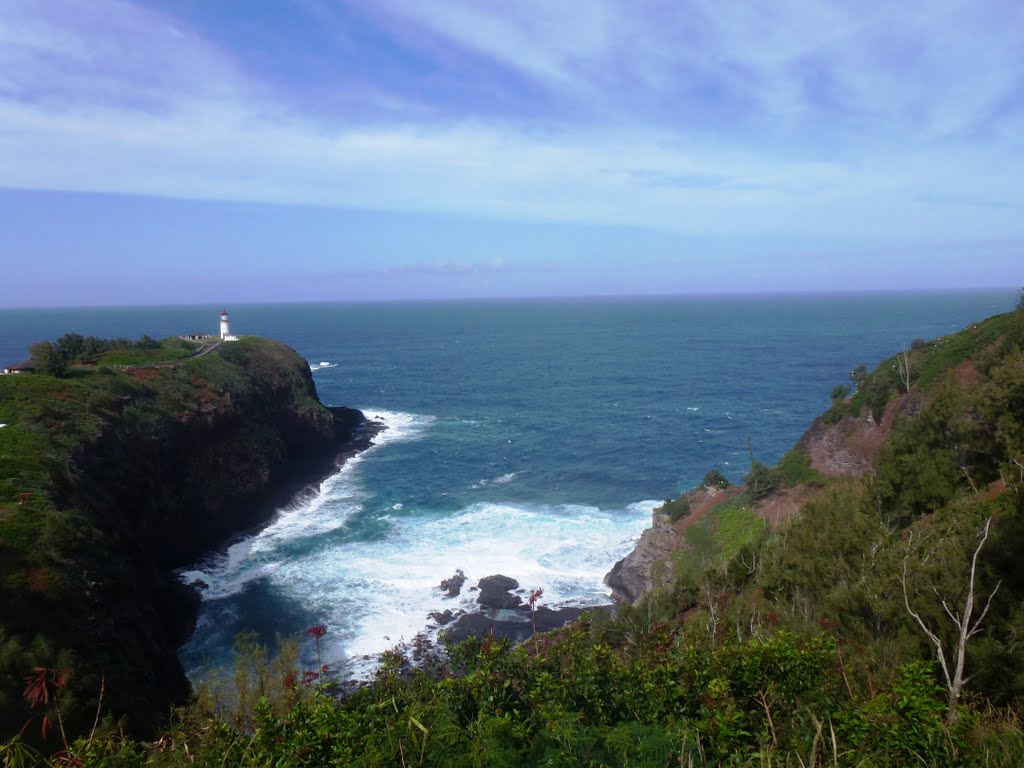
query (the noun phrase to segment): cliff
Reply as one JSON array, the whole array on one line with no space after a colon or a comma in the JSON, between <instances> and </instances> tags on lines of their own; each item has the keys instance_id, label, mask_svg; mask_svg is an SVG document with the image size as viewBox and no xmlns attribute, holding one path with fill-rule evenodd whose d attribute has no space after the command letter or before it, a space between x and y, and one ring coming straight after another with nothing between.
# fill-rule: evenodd
<instances>
[{"instance_id":1,"label":"cliff","mask_svg":"<svg viewBox=\"0 0 1024 768\"><path fill-rule=\"evenodd\" d=\"M87 727L102 687L104 711L127 719L133 728L145 730L159 723L190 691L175 651L192 630L199 597L176 580L172 570L190 563L240 533L259 525L292 496L329 473L348 453L367 446L373 433L360 411L326 407L319 403L308 364L288 346L266 339L246 338L201 357L116 369L78 366L67 379L24 375L0 379L0 453L0 733L16 732L30 715L21 698L24 679L35 666L69 671L61 690L69 729Z\"/></svg>"},{"instance_id":2,"label":"cliff","mask_svg":"<svg viewBox=\"0 0 1024 768\"><path fill-rule=\"evenodd\" d=\"M874 494L877 515L893 525L903 525L946 506L963 494L980 493L995 498L1013 485L1006 479L1020 474L1022 435L1020 346L1024 340L1024 313L1020 310L973 325L961 332L927 342L918 339L912 348L882 362L851 396L835 400L831 408L815 420L789 453L774 468L756 464L742 485L715 499L712 488L701 486L654 510L651 528L644 531L632 552L615 564L605 578L616 599L633 605L659 592L680 599L679 591L713 570L736 569L737 558L747 554L751 575L756 571L753 555L772 530L801 515L802 509L840 488L844 497Z\"/></svg>"}]
</instances>

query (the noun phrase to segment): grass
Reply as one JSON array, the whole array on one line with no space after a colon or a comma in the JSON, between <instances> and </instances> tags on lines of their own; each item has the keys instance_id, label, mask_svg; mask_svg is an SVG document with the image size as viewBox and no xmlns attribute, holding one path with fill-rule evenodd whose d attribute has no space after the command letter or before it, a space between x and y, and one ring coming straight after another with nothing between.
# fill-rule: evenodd
<instances>
[{"instance_id":1,"label":"grass","mask_svg":"<svg viewBox=\"0 0 1024 768\"><path fill-rule=\"evenodd\" d=\"M739 553L742 548L757 541L768 527L768 523L758 516L751 498L746 492L712 506L701 519L686 529L684 536L688 546L674 554L672 561L673 571L676 576L695 575L706 569L728 562Z\"/></svg>"},{"instance_id":2,"label":"grass","mask_svg":"<svg viewBox=\"0 0 1024 768\"><path fill-rule=\"evenodd\" d=\"M758 516L745 493L712 508L705 519L705 523L712 535L718 550L719 562L728 562L746 545L754 543L768 527L768 523Z\"/></svg>"},{"instance_id":3,"label":"grass","mask_svg":"<svg viewBox=\"0 0 1024 768\"><path fill-rule=\"evenodd\" d=\"M801 448L795 447L784 455L775 468L780 475L783 486L788 487L806 484L820 484L826 480L825 476L812 467L810 454Z\"/></svg>"},{"instance_id":4,"label":"grass","mask_svg":"<svg viewBox=\"0 0 1024 768\"><path fill-rule=\"evenodd\" d=\"M96 363L99 366L139 365L184 359L196 353L200 347L194 343L171 337L162 341L159 347L151 349L132 348L128 349L117 349L104 353L97 358Z\"/></svg>"}]
</instances>

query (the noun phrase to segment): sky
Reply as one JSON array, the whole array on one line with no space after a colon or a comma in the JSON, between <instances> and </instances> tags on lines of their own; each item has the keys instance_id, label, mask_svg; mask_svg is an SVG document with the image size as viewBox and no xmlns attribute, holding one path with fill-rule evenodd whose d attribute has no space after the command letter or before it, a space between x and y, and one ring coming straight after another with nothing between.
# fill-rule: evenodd
<instances>
[{"instance_id":1,"label":"sky","mask_svg":"<svg viewBox=\"0 0 1024 768\"><path fill-rule=\"evenodd\" d=\"M845 1L557 0L0 0L0 306L323 301L1014 287L1024 284L1024 4L1017 0Z\"/></svg>"}]
</instances>

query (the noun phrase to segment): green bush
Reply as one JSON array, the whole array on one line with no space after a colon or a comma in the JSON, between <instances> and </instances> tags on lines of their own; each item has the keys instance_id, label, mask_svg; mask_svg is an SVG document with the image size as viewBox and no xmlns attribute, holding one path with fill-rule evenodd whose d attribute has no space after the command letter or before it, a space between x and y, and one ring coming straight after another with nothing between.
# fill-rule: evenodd
<instances>
[{"instance_id":1,"label":"green bush","mask_svg":"<svg viewBox=\"0 0 1024 768\"><path fill-rule=\"evenodd\" d=\"M755 460L744 479L745 484L751 497L756 501L762 499L774 492L781 486L783 479L781 472Z\"/></svg>"},{"instance_id":2,"label":"green bush","mask_svg":"<svg viewBox=\"0 0 1024 768\"><path fill-rule=\"evenodd\" d=\"M839 401L844 400L852 393L852 387L849 385L837 385L832 390L830 395L831 401Z\"/></svg>"},{"instance_id":3,"label":"green bush","mask_svg":"<svg viewBox=\"0 0 1024 768\"><path fill-rule=\"evenodd\" d=\"M667 501L660 507L660 511L667 515L670 521L674 523L690 515L691 511L691 505L689 500L686 496L682 496L676 499Z\"/></svg>"},{"instance_id":4,"label":"green bush","mask_svg":"<svg viewBox=\"0 0 1024 768\"><path fill-rule=\"evenodd\" d=\"M702 481L702 485L707 488L712 488L723 489L730 486L729 480L717 468L713 468L706 473Z\"/></svg>"}]
</instances>

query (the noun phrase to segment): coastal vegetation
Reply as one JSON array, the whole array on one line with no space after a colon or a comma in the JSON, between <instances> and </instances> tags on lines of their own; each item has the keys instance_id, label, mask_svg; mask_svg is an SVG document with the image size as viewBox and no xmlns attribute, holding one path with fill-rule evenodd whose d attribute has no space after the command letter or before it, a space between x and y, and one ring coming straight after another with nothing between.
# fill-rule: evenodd
<instances>
[{"instance_id":1,"label":"coastal vegetation","mask_svg":"<svg viewBox=\"0 0 1024 768\"><path fill-rule=\"evenodd\" d=\"M142 364L174 360L191 356L197 352L197 346L178 338L170 338L160 341L145 335L136 341L127 338L103 339L92 336L84 337L76 333L67 333L54 342L42 341L31 346L29 351L40 372L59 378L65 378L75 370L86 372L100 366L110 366Z\"/></svg>"},{"instance_id":2,"label":"coastal vegetation","mask_svg":"<svg viewBox=\"0 0 1024 768\"><path fill-rule=\"evenodd\" d=\"M0 745L0 759L42 759L34 748L92 765L611 766L1019 766L1024 754L1024 573L1018 563L1024 540L1024 306L949 336L910 345L870 372L858 366L851 375L851 386L774 467L754 461L742 487L732 487L714 470L699 487L655 510L655 524L671 534L672 551L645 566L660 572L652 588L612 616L588 615L571 627L518 644L487 636L414 659L401 647L383 654L374 680L344 693L322 668L302 670L294 640L275 652L244 636L236 647L236 669L203 683L158 733L143 733L125 712L97 699L105 678L77 672L76 659L30 641L0 646L0 660L15 685L3 688L10 700L32 692L27 729ZM46 482L52 475L28 461L20 482ZM40 737L43 716L65 726ZM72 698L84 716L70 724ZM31 691L15 678L36 674Z\"/></svg>"}]
</instances>

